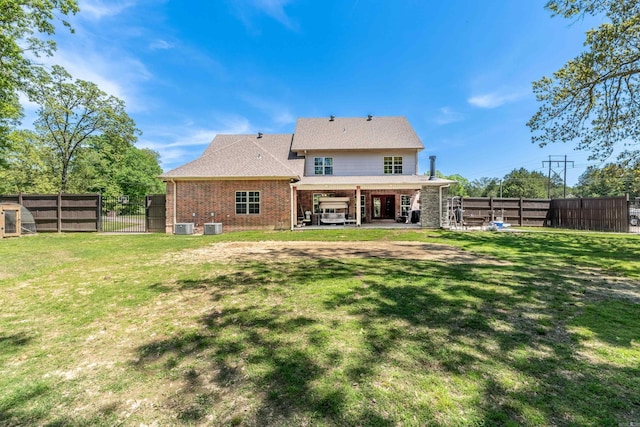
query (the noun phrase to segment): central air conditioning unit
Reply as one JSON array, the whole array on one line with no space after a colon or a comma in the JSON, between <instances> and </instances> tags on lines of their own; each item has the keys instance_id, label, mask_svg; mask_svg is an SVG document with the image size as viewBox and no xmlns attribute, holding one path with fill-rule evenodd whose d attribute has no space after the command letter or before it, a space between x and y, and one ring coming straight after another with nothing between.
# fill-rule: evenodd
<instances>
[{"instance_id":1,"label":"central air conditioning unit","mask_svg":"<svg viewBox=\"0 0 640 427\"><path fill-rule=\"evenodd\" d=\"M222 223L205 223L204 226L204 234L207 235L211 235L222 234Z\"/></svg>"},{"instance_id":2,"label":"central air conditioning unit","mask_svg":"<svg viewBox=\"0 0 640 427\"><path fill-rule=\"evenodd\" d=\"M174 234L179 235L189 235L193 234L194 230L194 223L176 223L175 225Z\"/></svg>"}]
</instances>

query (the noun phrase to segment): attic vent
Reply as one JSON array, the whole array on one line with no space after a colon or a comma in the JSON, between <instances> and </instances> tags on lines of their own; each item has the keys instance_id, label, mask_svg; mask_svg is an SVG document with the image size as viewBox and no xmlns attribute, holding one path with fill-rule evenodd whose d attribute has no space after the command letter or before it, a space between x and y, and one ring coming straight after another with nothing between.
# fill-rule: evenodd
<instances>
[{"instance_id":1,"label":"attic vent","mask_svg":"<svg viewBox=\"0 0 640 427\"><path fill-rule=\"evenodd\" d=\"M371 121L373 116L370 114L367 116L367 121Z\"/></svg>"},{"instance_id":2,"label":"attic vent","mask_svg":"<svg viewBox=\"0 0 640 427\"><path fill-rule=\"evenodd\" d=\"M262 132L258 132L258 134L257 138L262 138L263 137L263 133Z\"/></svg>"},{"instance_id":3,"label":"attic vent","mask_svg":"<svg viewBox=\"0 0 640 427\"><path fill-rule=\"evenodd\" d=\"M333 121L335 120L335 116L334 115L330 115L330 119L328 120Z\"/></svg>"}]
</instances>

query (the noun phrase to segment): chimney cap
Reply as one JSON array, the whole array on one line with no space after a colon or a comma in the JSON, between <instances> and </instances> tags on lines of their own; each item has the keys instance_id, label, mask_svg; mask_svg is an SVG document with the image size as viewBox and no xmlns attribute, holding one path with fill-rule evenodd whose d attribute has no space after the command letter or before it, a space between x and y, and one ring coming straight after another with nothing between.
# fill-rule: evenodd
<instances>
[{"instance_id":1,"label":"chimney cap","mask_svg":"<svg viewBox=\"0 0 640 427\"><path fill-rule=\"evenodd\" d=\"M335 119L335 115L330 115L330 116L329 120L332 121L336 120Z\"/></svg>"},{"instance_id":2,"label":"chimney cap","mask_svg":"<svg viewBox=\"0 0 640 427\"><path fill-rule=\"evenodd\" d=\"M367 121L371 121L373 116L372 114L368 114L367 119Z\"/></svg>"},{"instance_id":3,"label":"chimney cap","mask_svg":"<svg viewBox=\"0 0 640 427\"><path fill-rule=\"evenodd\" d=\"M262 132L258 132L257 137L257 138L261 138L263 137L263 133Z\"/></svg>"}]
</instances>

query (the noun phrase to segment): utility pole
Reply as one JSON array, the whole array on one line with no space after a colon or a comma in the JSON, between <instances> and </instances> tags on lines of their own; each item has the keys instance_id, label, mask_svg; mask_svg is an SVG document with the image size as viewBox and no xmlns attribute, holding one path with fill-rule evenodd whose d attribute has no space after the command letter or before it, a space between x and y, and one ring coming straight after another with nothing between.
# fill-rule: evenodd
<instances>
[{"instance_id":1,"label":"utility pole","mask_svg":"<svg viewBox=\"0 0 640 427\"><path fill-rule=\"evenodd\" d=\"M549 160L543 162L543 167L548 163L548 197L550 200L551 196L550 192L551 190L551 175L553 171L554 175L559 175L560 171L560 166L562 163L563 183L563 198L566 198L566 184L567 164L570 163L573 168L575 163L572 161L568 161L566 155L562 156L555 156L549 155ZM552 167L555 162L557 170Z\"/></svg>"}]
</instances>

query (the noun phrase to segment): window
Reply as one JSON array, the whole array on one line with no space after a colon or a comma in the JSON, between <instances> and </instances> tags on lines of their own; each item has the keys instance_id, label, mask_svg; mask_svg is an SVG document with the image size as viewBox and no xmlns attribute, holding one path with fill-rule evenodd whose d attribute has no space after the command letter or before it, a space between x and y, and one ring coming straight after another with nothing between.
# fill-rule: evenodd
<instances>
[{"instance_id":1,"label":"window","mask_svg":"<svg viewBox=\"0 0 640 427\"><path fill-rule=\"evenodd\" d=\"M401 216L409 216L411 208L411 196L407 195L401 195Z\"/></svg>"},{"instance_id":2,"label":"window","mask_svg":"<svg viewBox=\"0 0 640 427\"><path fill-rule=\"evenodd\" d=\"M236 214L260 214L260 192L256 191L237 191L236 194Z\"/></svg>"},{"instance_id":3,"label":"window","mask_svg":"<svg viewBox=\"0 0 640 427\"><path fill-rule=\"evenodd\" d=\"M402 156L388 156L384 158L384 174L402 174Z\"/></svg>"},{"instance_id":4,"label":"window","mask_svg":"<svg viewBox=\"0 0 640 427\"><path fill-rule=\"evenodd\" d=\"M314 171L315 175L333 175L333 157L315 157L314 160Z\"/></svg>"},{"instance_id":5,"label":"window","mask_svg":"<svg viewBox=\"0 0 640 427\"><path fill-rule=\"evenodd\" d=\"M363 219L366 217L366 213L365 200L366 200L364 195L362 195L360 196L361 200L361 207L360 211L361 219Z\"/></svg>"}]
</instances>

